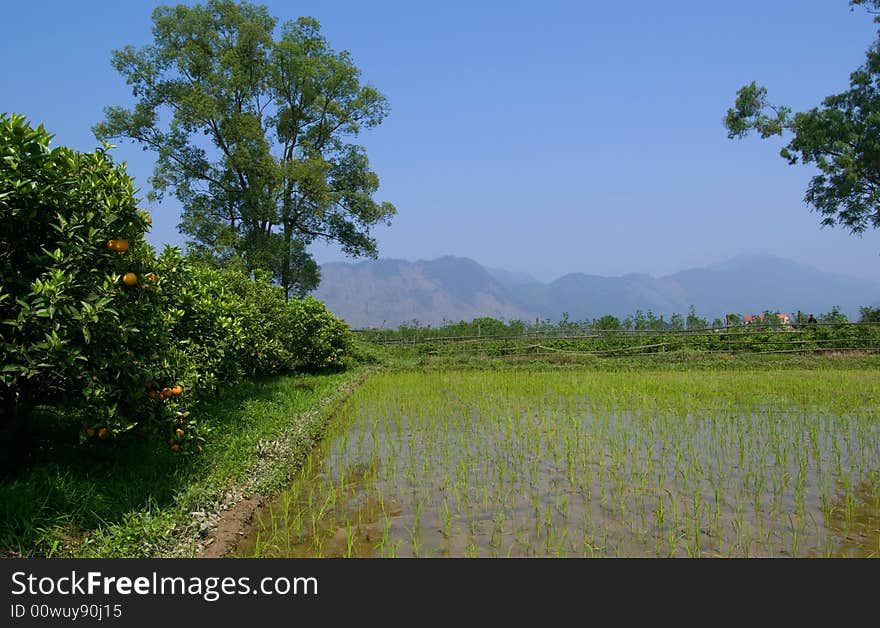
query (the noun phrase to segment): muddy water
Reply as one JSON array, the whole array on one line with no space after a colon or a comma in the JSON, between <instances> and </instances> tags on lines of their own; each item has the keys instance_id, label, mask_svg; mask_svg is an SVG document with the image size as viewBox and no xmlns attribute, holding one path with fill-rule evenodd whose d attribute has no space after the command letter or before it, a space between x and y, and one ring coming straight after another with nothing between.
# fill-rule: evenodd
<instances>
[{"instance_id":1,"label":"muddy water","mask_svg":"<svg viewBox=\"0 0 880 628\"><path fill-rule=\"evenodd\" d=\"M880 556L880 433L876 411L827 412L815 407L772 407L759 401L721 407L709 396L701 408L689 397L685 408L668 399L615 405L613 394L599 399L571 385L557 386L559 375L531 375L549 378L538 386L500 388L492 374L434 375L400 381L391 375L375 378L354 395L290 487L259 514L252 530L236 551L240 556L466 557L679 556Z\"/></svg>"}]
</instances>

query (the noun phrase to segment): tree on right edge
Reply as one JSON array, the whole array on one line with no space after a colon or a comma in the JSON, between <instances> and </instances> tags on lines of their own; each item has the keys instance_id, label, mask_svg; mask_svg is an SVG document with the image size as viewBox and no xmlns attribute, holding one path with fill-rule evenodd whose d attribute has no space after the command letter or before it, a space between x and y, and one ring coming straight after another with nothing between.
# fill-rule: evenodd
<instances>
[{"instance_id":1,"label":"tree on right edge","mask_svg":"<svg viewBox=\"0 0 880 628\"><path fill-rule=\"evenodd\" d=\"M865 63L850 74L850 90L826 97L820 106L807 111L793 113L789 107L771 104L767 99L767 89L753 82L738 90L735 106L728 111L724 122L730 138L742 138L755 131L763 138L791 133L792 139L779 153L790 163L814 163L820 172L811 179L804 197L805 202L823 216L821 223L827 226L840 225L859 235L869 228L880 228L880 41L876 41L868 51ZM850 0L850 6L863 5L872 13L880 12L880 0ZM880 23L880 15L874 20Z\"/></svg>"}]
</instances>

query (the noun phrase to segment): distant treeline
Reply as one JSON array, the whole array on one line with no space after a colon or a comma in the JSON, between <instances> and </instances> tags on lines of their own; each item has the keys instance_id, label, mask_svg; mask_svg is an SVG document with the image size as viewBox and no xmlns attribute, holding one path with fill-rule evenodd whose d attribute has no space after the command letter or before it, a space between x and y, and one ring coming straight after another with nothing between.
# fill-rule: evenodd
<instances>
[{"instance_id":1,"label":"distant treeline","mask_svg":"<svg viewBox=\"0 0 880 628\"><path fill-rule=\"evenodd\" d=\"M786 323L776 315L780 312L766 310L746 322L747 315L736 313L726 314L724 319L716 318L710 323L708 319L698 316L693 305L686 314L673 314L667 318L649 311L637 310L634 314L621 319L611 314L589 320L572 321L566 312L558 322L547 319L531 321L516 320L506 321L485 317L470 321L446 322L439 326L423 325L416 319L401 325L396 329L384 329L378 328L357 330L362 338L375 342L390 341L415 341L432 339L507 338L530 336L543 337L587 335L599 332L693 332L713 330L718 331L733 327L748 326L750 330L756 331L786 327ZM792 327L802 327L811 324L810 317L819 325L847 323L851 321L835 306L831 311L814 316L803 312L794 313L789 320ZM861 307L859 323L880 322L880 308Z\"/></svg>"}]
</instances>

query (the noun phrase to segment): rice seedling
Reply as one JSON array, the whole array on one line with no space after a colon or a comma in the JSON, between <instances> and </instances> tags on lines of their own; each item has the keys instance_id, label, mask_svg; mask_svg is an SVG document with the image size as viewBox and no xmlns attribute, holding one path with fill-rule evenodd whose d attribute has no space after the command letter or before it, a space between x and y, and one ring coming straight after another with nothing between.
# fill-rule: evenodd
<instances>
[{"instance_id":1,"label":"rice seedling","mask_svg":"<svg viewBox=\"0 0 880 628\"><path fill-rule=\"evenodd\" d=\"M412 372L376 374L363 384L330 427L322 444L307 459L288 490L263 510L242 550L247 555L323 555L394 556L401 546L419 556L785 556L866 556L878 551L880 520L880 414L880 383L870 372L831 369L819 372L781 371L776 373L707 371L607 372ZM372 543L360 542L360 529L376 529Z\"/></svg>"}]
</instances>

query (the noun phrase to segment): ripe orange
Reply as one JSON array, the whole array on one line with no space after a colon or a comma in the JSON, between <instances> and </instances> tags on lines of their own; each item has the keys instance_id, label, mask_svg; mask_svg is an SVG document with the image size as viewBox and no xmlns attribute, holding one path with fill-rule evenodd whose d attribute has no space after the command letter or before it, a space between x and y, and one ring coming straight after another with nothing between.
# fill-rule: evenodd
<instances>
[{"instance_id":1,"label":"ripe orange","mask_svg":"<svg viewBox=\"0 0 880 628\"><path fill-rule=\"evenodd\" d=\"M108 432L106 428L100 428L97 433L98 438L101 439L106 439L108 434Z\"/></svg>"},{"instance_id":2,"label":"ripe orange","mask_svg":"<svg viewBox=\"0 0 880 628\"><path fill-rule=\"evenodd\" d=\"M182 386L178 385L177 385L171 388L171 390L172 394L177 395L181 395L183 391L183 390Z\"/></svg>"},{"instance_id":3,"label":"ripe orange","mask_svg":"<svg viewBox=\"0 0 880 628\"><path fill-rule=\"evenodd\" d=\"M184 430L180 428L176 428L175 432L179 437L183 437L184 435Z\"/></svg>"},{"instance_id":4,"label":"ripe orange","mask_svg":"<svg viewBox=\"0 0 880 628\"><path fill-rule=\"evenodd\" d=\"M175 443L171 447L172 451L177 452L181 451L180 450L180 445L179 445Z\"/></svg>"},{"instance_id":5,"label":"ripe orange","mask_svg":"<svg viewBox=\"0 0 880 628\"><path fill-rule=\"evenodd\" d=\"M137 284L137 275L132 272L128 272L123 275L122 281L125 285L129 286L133 286Z\"/></svg>"},{"instance_id":6,"label":"ripe orange","mask_svg":"<svg viewBox=\"0 0 880 628\"><path fill-rule=\"evenodd\" d=\"M106 245L109 250L114 251L115 251L117 246L117 241L112 239L111 239L109 240L108 240Z\"/></svg>"},{"instance_id":7,"label":"ripe orange","mask_svg":"<svg viewBox=\"0 0 880 628\"><path fill-rule=\"evenodd\" d=\"M161 396L164 398L168 398L172 396L173 392L171 388L167 387L164 387L161 392Z\"/></svg>"},{"instance_id":8,"label":"ripe orange","mask_svg":"<svg viewBox=\"0 0 880 628\"><path fill-rule=\"evenodd\" d=\"M124 239L120 239L115 241L115 246L112 250L122 253L129 251L129 245L128 241Z\"/></svg>"}]
</instances>

